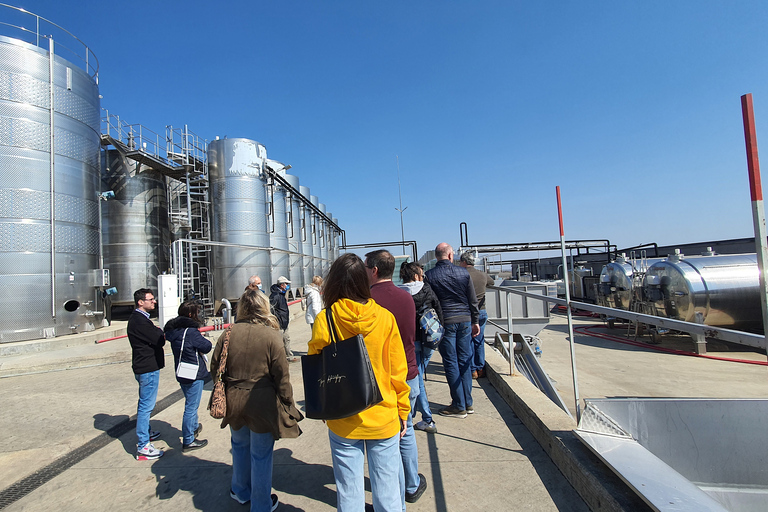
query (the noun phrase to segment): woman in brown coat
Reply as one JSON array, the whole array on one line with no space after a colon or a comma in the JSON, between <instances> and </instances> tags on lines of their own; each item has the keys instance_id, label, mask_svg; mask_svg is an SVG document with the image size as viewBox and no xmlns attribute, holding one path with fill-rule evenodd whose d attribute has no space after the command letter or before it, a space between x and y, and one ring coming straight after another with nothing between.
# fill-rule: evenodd
<instances>
[{"instance_id":1,"label":"woman in brown coat","mask_svg":"<svg viewBox=\"0 0 768 512\"><path fill-rule=\"evenodd\" d=\"M226 338L229 333L226 367L223 377L214 373L214 383L222 377L226 385L227 408L221 427L230 426L233 466L231 497L242 504L251 501L251 511L273 511L278 505L277 495L271 494L272 480L272 462L274 441L284 437L297 437L301 432L297 422L304 418L294 404L288 364L277 319L271 314L267 297L257 290L247 290L240 298L237 309L237 321L218 341L211 360L211 368L217 370Z\"/></svg>"}]
</instances>

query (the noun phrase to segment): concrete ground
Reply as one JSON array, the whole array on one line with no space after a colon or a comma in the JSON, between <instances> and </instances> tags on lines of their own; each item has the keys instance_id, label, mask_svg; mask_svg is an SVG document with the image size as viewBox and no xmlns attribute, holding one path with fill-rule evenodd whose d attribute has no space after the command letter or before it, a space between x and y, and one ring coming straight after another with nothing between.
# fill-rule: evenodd
<instances>
[{"instance_id":1,"label":"concrete ground","mask_svg":"<svg viewBox=\"0 0 768 512\"><path fill-rule=\"evenodd\" d=\"M0 390L4 405L0 423L0 507L9 510L108 510L112 512L143 510L246 510L228 497L231 467L229 434L205 410L211 387L207 386L200 409L201 437L210 441L205 448L185 454L181 453L180 431L183 401L173 374L171 354L167 351L152 428L163 433L155 445L167 452L157 461L135 461L135 432L129 420L136 417L137 387L130 365L130 350L126 338L95 344L91 338L80 345L75 336L53 340L47 347L11 343L0 352ZM500 384L512 383L530 393L526 379L503 376L504 360L489 349L489 379L474 381L475 414L463 420L436 416L438 434L417 433L420 469L430 486L420 500L407 508L416 511L482 510L583 511L587 506L536 439L507 404L507 391L496 392ZM279 510L333 511L336 498L326 427L321 421L306 420L301 423L304 434L296 440L279 440L275 445L273 487L280 500ZM427 389L434 410L450 401L438 353L429 366ZM304 353L311 334L298 304L292 309L291 335L295 352ZM303 389L299 362L291 364L291 377L298 406L302 407ZM561 425L563 432L572 427L565 415L544 405ZM105 329L90 333L97 338L113 334ZM215 339L221 331L209 333Z\"/></svg>"}]
</instances>

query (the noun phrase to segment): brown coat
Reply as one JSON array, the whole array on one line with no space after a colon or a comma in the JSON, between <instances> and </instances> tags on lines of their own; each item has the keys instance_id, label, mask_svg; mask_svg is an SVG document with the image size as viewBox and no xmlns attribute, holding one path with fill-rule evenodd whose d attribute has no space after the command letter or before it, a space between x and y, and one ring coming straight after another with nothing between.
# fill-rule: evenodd
<instances>
[{"instance_id":1,"label":"brown coat","mask_svg":"<svg viewBox=\"0 0 768 512\"><path fill-rule=\"evenodd\" d=\"M244 426L257 433L272 433L274 439L299 437L301 431L297 423L303 419L303 415L295 407L288 365L281 332L268 326L242 322L232 325L230 336L226 369L224 379L226 385L227 407L226 414L222 421L222 429L229 424L237 431ZM218 379L218 368L225 335L221 335L214 350L211 360L211 373L214 377L214 384Z\"/></svg>"}]
</instances>

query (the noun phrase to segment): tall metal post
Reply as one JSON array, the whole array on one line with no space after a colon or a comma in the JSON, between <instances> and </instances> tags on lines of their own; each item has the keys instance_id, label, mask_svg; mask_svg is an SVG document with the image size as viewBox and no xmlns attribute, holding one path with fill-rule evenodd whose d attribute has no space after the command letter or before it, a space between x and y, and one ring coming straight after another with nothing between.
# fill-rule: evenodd
<instances>
[{"instance_id":1,"label":"tall metal post","mask_svg":"<svg viewBox=\"0 0 768 512\"><path fill-rule=\"evenodd\" d=\"M571 307L571 302L568 277L568 273L564 271L564 279L565 289L570 351L574 392L577 422L580 418L580 400L578 388L577 373L575 359L575 347ZM562 261L563 268L567 270L567 260L561 201L560 188L558 185L556 189L558 214L559 222L561 245Z\"/></svg>"},{"instance_id":2,"label":"tall metal post","mask_svg":"<svg viewBox=\"0 0 768 512\"><path fill-rule=\"evenodd\" d=\"M403 212L407 209L407 205L404 209L402 206L402 200L400 183L399 164L399 156L396 155L397 164L398 184L399 202L400 208L394 208L400 213L401 227L401 236L403 255L405 255L404 228L403 217Z\"/></svg>"},{"instance_id":3,"label":"tall metal post","mask_svg":"<svg viewBox=\"0 0 768 512\"><path fill-rule=\"evenodd\" d=\"M755 237L757 261L759 272L759 279L764 333L768 334L768 284L765 277L765 273L768 268L768 249L766 239L766 223L761 181L752 97L751 93L741 97L743 119L750 189Z\"/></svg>"}]
</instances>

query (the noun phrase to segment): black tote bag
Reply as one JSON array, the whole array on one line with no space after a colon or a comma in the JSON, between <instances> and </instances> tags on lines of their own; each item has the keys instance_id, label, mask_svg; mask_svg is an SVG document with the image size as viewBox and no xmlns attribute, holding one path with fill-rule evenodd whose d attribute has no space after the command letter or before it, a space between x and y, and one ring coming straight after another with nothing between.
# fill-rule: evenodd
<instances>
[{"instance_id":1,"label":"black tote bag","mask_svg":"<svg viewBox=\"0 0 768 512\"><path fill-rule=\"evenodd\" d=\"M327 307L326 313L331 341L319 354L302 356L302 368L305 398L305 410L307 418L329 420L345 418L356 414L382 401L382 396L375 377L363 336L359 334L353 337L340 341L333 320L331 307Z\"/></svg>"}]
</instances>

